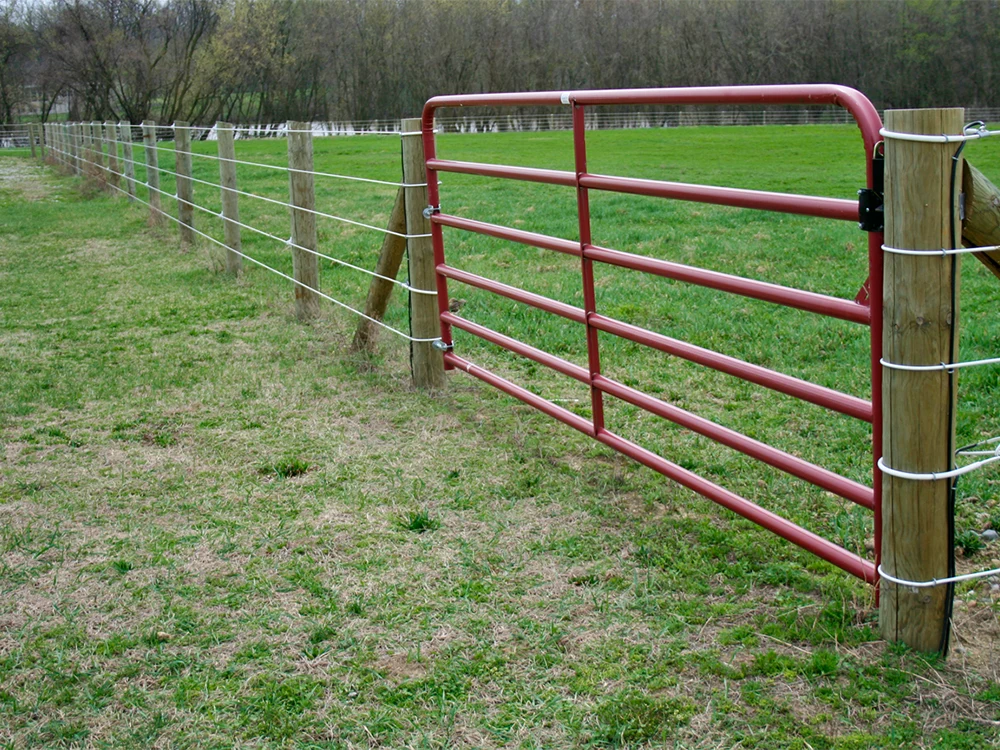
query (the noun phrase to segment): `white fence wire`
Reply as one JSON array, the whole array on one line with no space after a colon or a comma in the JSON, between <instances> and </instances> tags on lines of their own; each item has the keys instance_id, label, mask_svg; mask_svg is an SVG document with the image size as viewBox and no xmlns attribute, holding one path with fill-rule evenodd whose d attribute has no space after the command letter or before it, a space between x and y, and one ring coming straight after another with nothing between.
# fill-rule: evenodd
<instances>
[{"instance_id":1,"label":"white fence wire","mask_svg":"<svg viewBox=\"0 0 1000 750\"><path fill-rule=\"evenodd\" d=\"M111 179L112 171L105 161L106 156L112 156L120 164L138 165L147 170L154 169L159 174L193 182L221 191L226 191L293 210L306 212L316 216L407 239L430 236L425 234L406 234L364 222L294 205L288 202L233 188L184 174L126 156L119 148L120 140L100 140L101 147L91 146L89 138L79 138L69 125L53 125L59 145L50 141L46 146L66 166L80 173L84 171L80 164L85 165L101 176L108 185L178 224L183 224L196 234L252 263L313 293L321 298L406 340L413 342L433 342L440 339L414 337L247 254L230 247L225 243L185 222L154 204L135 195L134 185L141 185L151 193L179 201L178 194L163 190L151 184L149 178L142 182L121 172L113 172L115 177L132 183L133 189L122 188ZM288 248L300 250L335 264L390 283L412 294L436 295L436 291L416 288L407 283L296 243L248 223L235 220L191 200L189 205L202 212L277 242ZM378 180L314 171L292 169L286 166L232 160L190 151L180 152L173 148L153 146L156 150L205 157L260 168L396 187L420 187L424 184L410 185L401 181ZM135 139L135 126L123 125L132 132L137 148L149 148ZM115 150L105 155L104 144ZM90 127L105 126L101 123L86 123ZM164 127L158 126L156 131L163 131Z\"/></svg>"}]
</instances>

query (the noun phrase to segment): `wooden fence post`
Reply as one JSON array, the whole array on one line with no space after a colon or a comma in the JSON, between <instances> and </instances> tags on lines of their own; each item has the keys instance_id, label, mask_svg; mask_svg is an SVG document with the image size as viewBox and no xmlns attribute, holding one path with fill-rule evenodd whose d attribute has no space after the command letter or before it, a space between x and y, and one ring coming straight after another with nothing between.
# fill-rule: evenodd
<instances>
[{"instance_id":1,"label":"wooden fence post","mask_svg":"<svg viewBox=\"0 0 1000 750\"><path fill-rule=\"evenodd\" d=\"M300 247L292 247L293 267L293 277L298 282L295 286L295 312L299 321L307 321L319 317L319 297L313 290L319 290L319 270L318 257L309 251L318 249L315 209L315 195L313 174L313 151L311 127L310 123L288 121L288 158L289 174L291 213L292 243Z\"/></svg>"},{"instance_id":2,"label":"wooden fence post","mask_svg":"<svg viewBox=\"0 0 1000 750\"><path fill-rule=\"evenodd\" d=\"M219 158L221 197L225 243L227 248L225 264L227 272L235 276L241 275L242 269L242 253L240 221L237 188L237 173L235 161L235 149L233 127L230 123L218 122L216 127L217 139L217 153Z\"/></svg>"},{"instance_id":3,"label":"wooden fence post","mask_svg":"<svg viewBox=\"0 0 1000 750\"><path fill-rule=\"evenodd\" d=\"M365 315L380 321L384 316L394 284L386 279L396 279L406 248L406 231L404 190L401 186L397 192L387 228L392 234L385 235L375 271L378 276L372 278L364 310ZM360 318L351 347L358 351L373 351L376 341L377 325L368 318Z\"/></svg>"},{"instance_id":4,"label":"wooden fence post","mask_svg":"<svg viewBox=\"0 0 1000 750\"><path fill-rule=\"evenodd\" d=\"M414 135L422 130L419 117L401 120L403 173L406 227L410 285L416 290L436 290L436 275L432 243L429 236L430 230L430 222L422 213L428 204L425 161L422 137ZM414 385L420 388L440 388L445 382L442 353L429 341L412 341L411 346L411 370ZM440 326L437 296L410 292L410 330L413 338L430 339L440 336Z\"/></svg>"},{"instance_id":5,"label":"wooden fence post","mask_svg":"<svg viewBox=\"0 0 1000 750\"><path fill-rule=\"evenodd\" d=\"M119 162L118 157L118 147L114 123L105 123L103 127L105 140L107 145L107 151L109 178L110 183L117 189L120 185Z\"/></svg>"},{"instance_id":6,"label":"wooden fence post","mask_svg":"<svg viewBox=\"0 0 1000 750\"><path fill-rule=\"evenodd\" d=\"M146 183L148 187L148 195L150 206L150 220L154 223L160 223L162 213L159 187L160 183L159 179L158 158L156 135L156 123L152 120L144 120L142 124L143 138L146 162Z\"/></svg>"},{"instance_id":7,"label":"wooden fence post","mask_svg":"<svg viewBox=\"0 0 1000 750\"><path fill-rule=\"evenodd\" d=\"M37 158L37 153L36 144L35 140L36 128L34 123L28 123L28 136L31 154L31 158Z\"/></svg>"},{"instance_id":8,"label":"wooden fence post","mask_svg":"<svg viewBox=\"0 0 1000 750\"><path fill-rule=\"evenodd\" d=\"M884 256L883 361L900 365L932 365L954 361L958 350L959 256L913 256L886 252ZM931 251L955 247L961 235L957 189L961 187L961 164L952 180L953 159L958 144L903 141L889 137L885 138L885 245L891 248ZM944 473L953 468L957 373L944 370L909 371L884 367L883 372L883 464L890 469L913 474ZM881 567L887 574L902 580L921 582L949 576L951 549L951 480L920 481L883 474ZM923 652L947 650L952 586L914 588L881 579L880 626L885 640L902 642ZM962 133L964 109L887 110L887 131L933 135Z\"/></svg>"},{"instance_id":9,"label":"wooden fence post","mask_svg":"<svg viewBox=\"0 0 1000 750\"><path fill-rule=\"evenodd\" d=\"M92 157L94 164L94 174L95 178L101 181L106 181L106 177L104 161L103 138L101 124L92 122L88 125L89 137L93 156Z\"/></svg>"},{"instance_id":10,"label":"wooden fence post","mask_svg":"<svg viewBox=\"0 0 1000 750\"><path fill-rule=\"evenodd\" d=\"M73 168L77 175L83 176L83 166L82 159L84 158L82 152L83 145L82 134L82 125L78 123L69 126L72 146L72 156Z\"/></svg>"},{"instance_id":11,"label":"wooden fence post","mask_svg":"<svg viewBox=\"0 0 1000 750\"><path fill-rule=\"evenodd\" d=\"M181 122L174 123L175 145L175 162L177 205L182 249L189 249L194 245L195 235L193 229L194 221L192 169L191 142L191 133L188 122Z\"/></svg>"},{"instance_id":12,"label":"wooden fence post","mask_svg":"<svg viewBox=\"0 0 1000 750\"><path fill-rule=\"evenodd\" d=\"M47 124L39 123L37 127L38 138L39 140L40 157L43 161L46 157L47 146L46 142L47 130Z\"/></svg>"},{"instance_id":13,"label":"wooden fence post","mask_svg":"<svg viewBox=\"0 0 1000 750\"><path fill-rule=\"evenodd\" d=\"M127 123L123 125L119 123L119 134L122 144L122 152L126 192L130 202L134 202L136 194L136 186L133 149L132 131L131 124Z\"/></svg>"}]
</instances>

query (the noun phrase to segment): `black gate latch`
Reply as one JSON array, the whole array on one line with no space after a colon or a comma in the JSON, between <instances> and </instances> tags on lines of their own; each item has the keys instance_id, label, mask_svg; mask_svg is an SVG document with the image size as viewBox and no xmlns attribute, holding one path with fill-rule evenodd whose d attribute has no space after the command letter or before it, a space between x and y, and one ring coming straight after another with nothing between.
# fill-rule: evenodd
<instances>
[{"instance_id":1,"label":"black gate latch","mask_svg":"<svg viewBox=\"0 0 1000 750\"><path fill-rule=\"evenodd\" d=\"M859 204L859 226L863 231L874 232L882 231L884 227L883 193L884 189L884 157L877 152L872 161L873 181L873 188L858 190Z\"/></svg>"}]
</instances>

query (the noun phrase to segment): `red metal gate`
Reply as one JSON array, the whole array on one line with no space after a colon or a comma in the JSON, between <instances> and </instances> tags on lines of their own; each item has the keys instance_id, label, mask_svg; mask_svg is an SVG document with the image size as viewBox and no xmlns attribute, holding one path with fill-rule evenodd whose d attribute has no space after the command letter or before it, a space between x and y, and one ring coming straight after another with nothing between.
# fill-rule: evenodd
<instances>
[{"instance_id":1,"label":"red metal gate","mask_svg":"<svg viewBox=\"0 0 1000 750\"><path fill-rule=\"evenodd\" d=\"M882 123L873 105L858 91L833 84L704 88L605 90L445 96L430 99L424 107L422 122L445 368L465 371L737 513L869 583L876 583L881 534L881 478L877 463L881 455L882 232L868 232L869 299L848 300L593 245L588 194L593 189L858 222L858 201L600 175L587 172L586 107L608 105L833 105L849 110L862 132L866 156L867 188L875 189L873 164ZM604 263L869 326L871 347L871 402L604 316L596 310L593 263ZM598 334L600 330L873 424L873 485L869 487L684 410L604 376L601 372ZM604 423L604 395L613 396L734 449L874 511L876 562L867 560L608 430ZM575 172L437 159L433 123L436 109L447 107L559 106L572 106ZM565 186L577 190L579 242L441 213L437 173L450 172ZM446 265L442 227L450 227L580 257L585 306L576 307ZM462 318L448 310L448 280L452 279L585 325L589 367L585 368ZM588 385L591 393L592 419L588 420L458 356L452 349L452 327L458 328Z\"/></svg>"}]
</instances>

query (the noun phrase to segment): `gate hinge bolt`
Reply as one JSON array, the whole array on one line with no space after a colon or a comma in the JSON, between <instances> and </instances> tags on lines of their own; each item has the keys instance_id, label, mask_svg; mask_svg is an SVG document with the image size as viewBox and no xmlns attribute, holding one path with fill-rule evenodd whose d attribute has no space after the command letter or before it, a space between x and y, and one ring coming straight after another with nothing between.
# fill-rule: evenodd
<instances>
[{"instance_id":1,"label":"gate hinge bolt","mask_svg":"<svg viewBox=\"0 0 1000 750\"><path fill-rule=\"evenodd\" d=\"M433 214L440 213L440 207L439 207L429 205L425 208L424 208L422 213L424 218L429 220Z\"/></svg>"}]
</instances>

